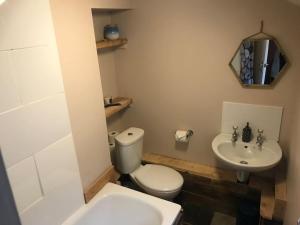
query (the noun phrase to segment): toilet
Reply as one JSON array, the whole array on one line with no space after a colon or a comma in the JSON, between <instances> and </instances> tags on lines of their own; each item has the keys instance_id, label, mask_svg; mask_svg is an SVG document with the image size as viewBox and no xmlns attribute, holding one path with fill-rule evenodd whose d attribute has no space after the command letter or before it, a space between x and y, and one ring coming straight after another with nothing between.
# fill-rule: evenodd
<instances>
[{"instance_id":1,"label":"toilet","mask_svg":"<svg viewBox=\"0 0 300 225\"><path fill-rule=\"evenodd\" d=\"M116 153L115 157L116 161L116 167L118 171L122 174L129 174L131 180L139 186L143 190L147 193L154 196L168 200L172 200L178 195L181 190L183 183L183 179L182 175L175 170L171 168L165 166L150 164L145 165L141 165L143 145L144 130L137 128L132 127L124 131L115 137L116 145Z\"/></svg>"}]
</instances>

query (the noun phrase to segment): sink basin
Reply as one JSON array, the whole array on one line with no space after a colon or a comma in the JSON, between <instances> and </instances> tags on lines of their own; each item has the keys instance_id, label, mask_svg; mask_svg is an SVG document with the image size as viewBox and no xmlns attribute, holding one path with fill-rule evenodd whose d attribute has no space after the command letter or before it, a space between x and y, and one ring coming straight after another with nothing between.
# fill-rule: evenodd
<instances>
[{"instance_id":1,"label":"sink basin","mask_svg":"<svg viewBox=\"0 0 300 225\"><path fill-rule=\"evenodd\" d=\"M240 140L239 139L236 143L232 143L231 138L231 134L220 134L216 136L212 143L212 147L213 151L218 158L233 168L239 171L255 172L262 171L269 169L277 165L280 161L282 157L282 151L279 145L276 141L270 140L265 140L261 148L256 143L256 139L249 143L245 143Z\"/></svg>"}]
</instances>

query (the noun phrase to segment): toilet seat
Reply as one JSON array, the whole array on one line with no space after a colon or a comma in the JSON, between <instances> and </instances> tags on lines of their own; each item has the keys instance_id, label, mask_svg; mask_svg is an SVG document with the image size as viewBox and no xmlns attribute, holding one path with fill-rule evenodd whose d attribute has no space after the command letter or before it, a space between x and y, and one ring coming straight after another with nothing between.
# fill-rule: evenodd
<instances>
[{"instance_id":1,"label":"toilet seat","mask_svg":"<svg viewBox=\"0 0 300 225\"><path fill-rule=\"evenodd\" d=\"M130 174L136 181L138 183L143 187L148 190L159 193L169 193L176 192L180 190L183 184L183 178L180 173L173 169L168 167L159 165L148 164L144 166L140 166L137 170Z\"/></svg>"}]
</instances>

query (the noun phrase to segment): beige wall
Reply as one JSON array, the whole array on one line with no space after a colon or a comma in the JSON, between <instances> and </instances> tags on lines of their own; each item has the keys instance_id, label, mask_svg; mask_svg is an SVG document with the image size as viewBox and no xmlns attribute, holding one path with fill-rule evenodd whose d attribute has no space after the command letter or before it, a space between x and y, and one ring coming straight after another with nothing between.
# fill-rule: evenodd
<instances>
[{"instance_id":1,"label":"beige wall","mask_svg":"<svg viewBox=\"0 0 300 225\"><path fill-rule=\"evenodd\" d=\"M111 9L118 8L129 8L129 1L119 0L51 0L52 13L59 52L63 78L70 115L72 131L74 136L75 146L78 158L82 182L85 188L92 182L111 164L108 147L107 138L106 121L103 106L103 98L95 41L91 8L107 8Z\"/></svg>"},{"instance_id":2,"label":"beige wall","mask_svg":"<svg viewBox=\"0 0 300 225\"><path fill-rule=\"evenodd\" d=\"M285 222L285 225L291 225L296 224L297 219L300 218L300 178L299 174L300 168L300 161L299 163L300 155L300 91L298 91L298 97L294 99L297 103L297 113L295 114L293 122L294 126L291 133L291 138L292 136L291 142L289 148L290 149L288 157L288 181L287 185L288 189L288 205ZM300 83L300 76L299 81Z\"/></svg>"},{"instance_id":3,"label":"beige wall","mask_svg":"<svg viewBox=\"0 0 300 225\"><path fill-rule=\"evenodd\" d=\"M128 50L117 52L116 57L117 80L120 94L133 97L135 104L124 116L124 120L128 126L137 126L145 129L145 151L158 153L211 165L216 164L211 148L211 142L215 135L220 131L222 102L229 101L260 104L284 106L284 114L280 140L282 147L286 150L289 142L291 118L294 112L294 100L295 90L299 85L296 80L300 70L300 65L295 62L300 59L299 39L300 35L300 17L299 8L285 1L279 0L264 0L246 1L232 0L228 1L216 0L198 0L182 1L178 0L152 1L141 1L135 0L136 9L113 17L113 22L118 24L129 39ZM291 66L281 80L274 89L250 89L242 88L227 64L230 60L242 39L260 30L260 19L265 20L265 31L277 37L291 62ZM195 133L187 150L176 145L173 137L175 130L180 128L187 128L194 129Z\"/></svg>"},{"instance_id":4,"label":"beige wall","mask_svg":"<svg viewBox=\"0 0 300 225\"><path fill-rule=\"evenodd\" d=\"M103 95L106 96L118 96L118 92L116 78L115 64L114 53L115 52L110 49L106 50L104 50L98 51L98 59L100 67L101 78L103 91ZM108 24L111 24L111 14L109 13L104 13L98 12L94 13L93 14L93 20L95 35L96 40L99 41L103 39L103 27Z\"/></svg>"},{"instance_id":5,"label":"beige wall","mask_svg":"<svg viewBox=\"0 0 300 225\"><path fill-rule=\"evenodd\" d=\"M169 0L161 1L155 0L151 1L134 1L138 9L114 17L112 22L117 22L129 39L129 49L116 52L116 69L119 94L133 97L135 104L122 116L127 125L134 125L145 129L145 150L208 164L215 164L210 145L212 138L219 132L222 100L273 105L281 105L285 107L281 137L280 141L285 150L291 149L290 156L297 157L298 138L293 138L290 146L290 124L295 114L295 91L299 84L297 77L300 65L295 63L300 57L299 41L300 35L299 23L300 19L299 9L281 0L245 1L232 0L228 1L214 0L191 1ZM106 134L106 125L102 100L102 91L91 13L91 8L126 8L129 1L89 0L72 1L51 0L53 15L72 127L83 185L87 186L110 165ZM242 38L258 30L261 18L265 19L266 31L277 37L292 63L290 68L277 86L271 90L244 89L238 83L227 65ZM173 132L179 128L192 128L196 132L187 151L176 149L173 138ZM297 213L297 203L291 200L286 225L294 224ZM296 196L299 183L296 179L289 179L289 198ZM298 164L291 160L290 167L290 175L296 174L299 169Z\"/></svg>"}]
</instances>

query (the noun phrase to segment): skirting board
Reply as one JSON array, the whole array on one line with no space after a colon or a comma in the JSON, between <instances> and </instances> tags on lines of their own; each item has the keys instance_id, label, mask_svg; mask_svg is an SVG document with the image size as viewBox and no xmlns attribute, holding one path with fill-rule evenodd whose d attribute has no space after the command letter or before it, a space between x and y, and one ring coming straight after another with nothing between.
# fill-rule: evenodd
<instances>
[{"instance_id":1,"label":"skirting board","mask_svg":"<svg viewBox=\"0 0 300 225\"><path fill-rule=\"evenodd\" d=\"M116 183L119 177L119 175L114 168L114 166L111 166L92 184L84 191L84 195L85 201L87 204L108 182Z\"/></svg>"}]
</instances>

